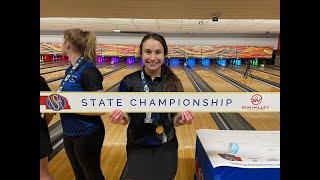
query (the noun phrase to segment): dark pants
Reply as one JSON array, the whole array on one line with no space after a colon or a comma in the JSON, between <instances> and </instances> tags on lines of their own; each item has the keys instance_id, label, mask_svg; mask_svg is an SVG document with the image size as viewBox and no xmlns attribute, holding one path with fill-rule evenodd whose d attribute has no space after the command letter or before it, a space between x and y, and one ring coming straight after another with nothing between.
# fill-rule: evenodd
<instances>
[{"instance_id":1,"label":"dark pants","mask_svg":"<svg viewBox=\"0 0 320 180\"><path fill-rule=\"evenodd\" d=\"M40 122L40 159L41 159L49 155L52 151L52 145L50 140L50 136L47 125L46 121L43 119L41 119Z\"/></svg>"},{"instance_id":2,"label":"dark pants","mask_svg":"<svg viewBox=\"0 0 320 180\"><path fill-rule=\"evenodd\" d=\"M176 174L177 169L178 153L178 143L176 137L168 142L164 144L156 146L145 146L134 144L128 143L126 148L127 150L127 171L125 179L140 180L173 180Z\"/></svg>"},{"instance_id":3,"label":"dark pants","mask_svg":"<svg viewBox=\"0 0 320 180\"><path fill-rule=\"evenodd\" d=\"M101 150L103 143L104 139L105 131L104 129L100 129L89 135L86 135L78 137L64 137L64 146L68 157L72 166L76 179L77 180L104 180L104 177L100 167Z\"/></svg>"}]
</instances>

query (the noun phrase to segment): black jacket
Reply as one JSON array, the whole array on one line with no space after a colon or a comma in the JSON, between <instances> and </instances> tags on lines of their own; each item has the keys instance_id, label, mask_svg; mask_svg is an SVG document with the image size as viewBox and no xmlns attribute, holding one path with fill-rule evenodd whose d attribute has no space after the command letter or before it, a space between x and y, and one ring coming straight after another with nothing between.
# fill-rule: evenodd
<instances>
[{"instance_id":1,"label":"black jacket","mask_svg":"<svg viewBox=\"0 0 320 180\"><path fill-rule=\"evenodd\" d=\"M152 113L153 123L143 123L147 113L129 113L130 121L127 131L127 139L128 143L140 144L145 145L157 145L162 144L163 135L161 133L160 135L156 133L156 128L161 124L164 128L164 133L166 134L168 141L172 140L175 136L175 129L172 120L174 113L156 113ZM120 83L119 92L144 92L144 86L141 77L141 69L135 72L124 77ZM149 92L163 92L163 85L164 81L162 74L161 77L157 77L152 81L151 77L144 73L149 89Z\"/></svg>"}]
</instances>

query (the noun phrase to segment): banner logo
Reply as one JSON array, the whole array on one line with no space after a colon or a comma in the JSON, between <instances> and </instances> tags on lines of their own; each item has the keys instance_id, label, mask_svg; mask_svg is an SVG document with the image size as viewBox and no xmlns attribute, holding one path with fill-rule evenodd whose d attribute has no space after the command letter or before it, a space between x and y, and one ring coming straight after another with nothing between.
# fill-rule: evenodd
<instances>
[{"instance_id":1,"label":"banner logo","mask_svg":"<svg viewBox=\"0 0 320 180\"><path fill-rule=\"evenodd\" d=\"M262 105L262 99L263 99L261 94L254 94L250 99L251 104L244 105L243 104L242 109L249 110L266 110L270 108L271 107L267 105L266 106L264 102Z\"/></svg>"},{"instance_id":2,"label":"banner logo","mask_svg":"<svg viewBox=\"0 0 320 180\"><path fill-rule=\"evenodd\" d=\"M259 105L262 101L262 96L260 94L256 94L254 95L253 95L251 99L251 103L254 105Z\"/></svg>"},{"instance_id":3,"label":"banner logo","mask_svg":"<svg viewBox=\"0 0 320 180\"><path fill-rule=\"evenodd\" d=\"M59 111L65 109L70 109L69 103L68 102L66 98L58 94L52 94L48 96L41 96L40 99L40 105L46 105L46 109L50 109L55 111Z\"/></svg>"}]
</instances>

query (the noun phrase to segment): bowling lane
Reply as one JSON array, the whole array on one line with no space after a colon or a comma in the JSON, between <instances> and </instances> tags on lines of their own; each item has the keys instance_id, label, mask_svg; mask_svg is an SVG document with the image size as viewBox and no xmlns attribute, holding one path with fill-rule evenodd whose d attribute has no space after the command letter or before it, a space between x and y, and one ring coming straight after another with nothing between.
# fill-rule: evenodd
<instances>
[{"instance_id":1,"label":"bowling lane","mask_svg":"<svg viewBox=\"0 0 320 180\"><path fill-rule=\"evenodd\" d=\"M268 130L272 131L276 130L280 130L280 113L251 113L247 112L245 113L240 113L242 117L243 117L257 130Z\"/></svg>"},{"instance_id":2,"label":"bowling lane","mask_svg":"<svg viewBox=\"0 0 320 180\"><path fill-rule=\"evenodd\" d=\"M64 70L70 66L69 62L68 64L60 66L52 67L41 69L40 70L40 74L44 73L48 73L53 71ZM102 62L104 63L97 63L97 65L96 65L98 68L103 66L107 65L106 62Z\"/></svg>"},{"instance_id":3,"label":"bowling lane","mask_svg":"<svg viewBox=\"0 0 320 180\"><path fill-rule=\"evenodd\" d=\"M280 71L280 66L270 65L265 65L265 68L270 69L276 70Z\"/></svg>"},{"instance_id":4,"label":"bowling lane","mask_svg":"<svg viewBox=\"0 0 320 180\"><path fill-rule=\"evenodd\" d=\"M214 121L209 113L195 113L195 120L193 124L189 125L185 125L180 127L176 127L176 133L179 144L178 151L178 167L176 176L174 180L180 180L193 179L194 172L195 166L194 160L195 154L196 130L201 129L218 129L218 128ZM181 81L185 92L196 92L196 91L186 74L184 70L181 67L171 68Z\"/></svg>"},{"instance_id":5,"label":"bowling lane","mask_svg":"<svg viewBox=\"0 0 320 180\"><path fill-rule=\"evenodd\" d=\"M61 70L59 71L53 72L46 74L40 75L46 79L46 81L56 78L60 77L64 77L65 73L65 70Z\"/></svg>"},{"instance_id":6,"label":"bowling lane","mask_svg":"<svg viewBox=\"0 0 320 180\"><path fill-rule=\"evenodd\" d=\"M280 113L240 113L242 117L243 117L257 130L280 130ZM214 73L204 68L199 67L201 66L197 66L196 65L195 70L201 78L202 78L217 92L241 92L241 90L235 87L231 84L221 78Z\"/></svg>"},{"instance_id":7,"label":"bowling lane","mask_svg":"<svg viewBox=\"0 0 320 180\"><path fill-rule=\"evenodd\" d=\"M66 65L54 67L42 69L40 70L40 74L49 72L54 71L66 69L69 65L70 64Z\"/></svg>"},{"instance_id":8,"label":"bowling lane","mask_svg":"<svg viewBox=\"0 0 320 180\"><path fill-rule=\"evenodd\" d=\"M280 77L275 75L260 71L256 70L255 68L251 68L251 72L253 76L256 76L261 78L264 79L280 84ZM245 73L246 69L247 68L243 66L239 67L240 66L236 67L229 66L228 68L234 69L239 71L243 73Z\"/></svg>"},{"instance_id":9,"label":"bowling lane","mask_svg":"<svg viewBox=\"0 0 320 180\"><path fill-rule=\"evenodd\" d=\"M70 65L67 66L62 70L49 73L41 75L43 77L47 80L45 81L48 81L52 79L60 77L64 77L65 73L65 69ZM110 65L101 64L97 64L96 68L97 67L99 69L103 68L104 67L108 66ZM103 72L103 69L102 70Z\"/></svg>"},{"instance_id":10,"label":"bowling lane","mask_svg":"<svg viewBox=\"0 0 320 180\"><path fill-rule=\"evenodd\" d=\"M123 69L117 71L113 73L112 72L112 76L106 76L106 78L104 78L103 83L104 90L106 90L108 89L119 82L120 82L123 77L129 74L138 70L139 69L141 69L141 66L137 63L132 65L131 65ZM112 77L114 78L109 78Z\"/></svg>"},{"instance_id":11,"label":"bowling lane","mask_svg":"<svg viewBox=\"0 0 320 180\"><path fill-rule=\"evenodd\" d=\"M257 91L266 92L279 92L280 90L280 88L278 88L252 78L249 75L247 78L243 78L243 74L240 73L217 65L215 65L214 64L210 66L211 68L216 70L220 73L227 76L228 77L251 88Z\"/></svg>"},{"instance_id":12,"label":"bowling lane","mask_svg":"<svg viewBox=\"0 0 320 180\"><path fill-rule=\"evenodd\" d=\"M41 65L40 63L40 69L51 68L51 67L62 66L69 64L69 61L64 61L66 62L58 62L47 64L48 63Z\"/></svg>"},{"instance_id":13,"label":"bowling lane","mask_svg":"<svg viewBox=\"0 0 320 180\"><path fill-rule=\"evenodd\" d=\"M105 66L101 68L99 68L99 71L103 74L111 71L124 65L123 63L118 63L113 65L107 66ZM50 86L51 91L56 91L58 88L62 80L63 79L59 80L48 83L49 88Z\"/></svg>"},{"instance_id":14,"label":"bowling lane","mask_svg":"<svg viewBox=\"0 0 320 180\"><path fill-rule=\"evenodd\" d=\"M239 92L240 90L240 89L227 82L223 79L216 75L210 71L206 69L202 69L200 66L196 66L194 70L210 85L210 83L208 82L214 82L214 87L215 91L220 92ZM209 80L211 81L207 81L208 80Z\"/></svg>"},{"instance_id":15,"label":"bowling lane","mask_svg":"<svg viewBox=\"0 0 320 180\"><path fill-rule=\"evenodd\" d=\"M263 72L275 75L280 76L280 70L277 70L264 67L253 67L254 70L259 71L263 71Z\"/></svg>"}]
</instances>

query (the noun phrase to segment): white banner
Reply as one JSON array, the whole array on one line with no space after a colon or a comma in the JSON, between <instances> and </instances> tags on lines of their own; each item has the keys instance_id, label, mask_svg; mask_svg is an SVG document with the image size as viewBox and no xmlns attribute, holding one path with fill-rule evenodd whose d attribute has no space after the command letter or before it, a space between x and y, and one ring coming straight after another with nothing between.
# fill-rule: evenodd
<instances>
[{"instance_id":1,"label":"white banner","mask_svg":"<svg viewBox=\"0 0 320 180\"><path fill-rule=\"evenodd\" d=\"M180 112L186 110L191 110L194 112L280 112L280 92L222 92L151 92L79 92L40 92L40 112L80 113L109 112L114 109L120 109L126 112Z\"/></svg>"}]
</instances>

